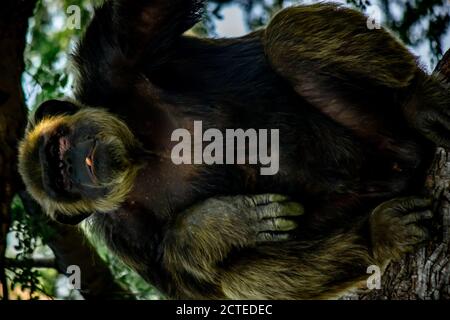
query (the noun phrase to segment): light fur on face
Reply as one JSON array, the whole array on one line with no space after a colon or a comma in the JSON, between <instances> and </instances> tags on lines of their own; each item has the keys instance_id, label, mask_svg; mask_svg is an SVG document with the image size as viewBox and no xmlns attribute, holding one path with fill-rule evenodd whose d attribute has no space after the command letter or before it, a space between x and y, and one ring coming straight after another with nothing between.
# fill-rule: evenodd
<instances>
[{"instance_id":1,"label":"light fur on face","mask_svg":"<svg viewBox=\"0 0 450 320\"><path fill-rule=\"evenodd\" d=\"M132 189L135 178L140 166L130 161L129 151L137 147L138 143L136 139L125 123L113 115L103 110L95 108L84 108L73 115L58 115L45 118L36 124L30 122L24 138L19 145L19 171L26 185L29 192L52 218L56 211L71 216L82 213L109 212L117 209ZM124 165L125 170L114 172L113 177L106 187L110 190L106 196L95 199L85 199L69 202L56 201L48 196L44 190L42 179L42 169L39 159L39 146L41 138L46 132L50 132L60 125L64 124L70 128L80 123L92 125L100 129L95 138L104 143L114 145L114 153L109 156L120 160Z\"/></svg>"}]
</instances>

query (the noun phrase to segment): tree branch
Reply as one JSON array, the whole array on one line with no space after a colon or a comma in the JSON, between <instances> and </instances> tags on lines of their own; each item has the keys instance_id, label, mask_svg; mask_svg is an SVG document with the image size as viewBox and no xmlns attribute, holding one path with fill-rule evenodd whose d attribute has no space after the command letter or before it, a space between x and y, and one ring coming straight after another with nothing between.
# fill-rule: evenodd
<instances>
[{"instance_id":1,"label":"tree branch","mask_svg":"<svg viewBox=\"0 0 450 320\"><path fill-rule=\"evenodd\" d=\"M55 261L55 259L33 259L19 260L15 259L5 258L5 268L9 269L20 268L32 267L33 268L44 268L57 269L57 265Z\"/></svg>"}]
</instances>

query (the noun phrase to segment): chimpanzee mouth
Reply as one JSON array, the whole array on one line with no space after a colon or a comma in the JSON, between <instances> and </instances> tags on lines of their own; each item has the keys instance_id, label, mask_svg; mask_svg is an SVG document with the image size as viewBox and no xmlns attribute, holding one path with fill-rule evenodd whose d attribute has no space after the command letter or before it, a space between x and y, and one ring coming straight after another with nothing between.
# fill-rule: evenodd
<instances>
[{"instance_id":1,"label":"chimpanzee mouth","mask_svg":"<svg viewBox=\"0 0 450 320\"><path fill-rule=\"evenodd\" d=\"M64 162L64 156L70 147L70 142L68 136L63 129L57 129L55 133L49 138L44 147L43 158L41 158L43 169L43 180L44 186L50 190L53 195L68 196L69 192L72 188L72 182L70 176L71 170L70 163Z\"/></svg>"}]
</instances>

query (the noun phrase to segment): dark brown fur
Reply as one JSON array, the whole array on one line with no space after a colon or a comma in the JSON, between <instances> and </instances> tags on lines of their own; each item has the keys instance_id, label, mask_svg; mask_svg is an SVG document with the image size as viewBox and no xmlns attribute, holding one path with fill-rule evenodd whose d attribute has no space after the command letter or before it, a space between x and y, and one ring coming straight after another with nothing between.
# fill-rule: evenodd
<instances>
[{"instance_id":1,"label":"dark brown fur","mask_svg":"<svg viewBox=\"0 0 450 320\"><path fill-rule=\"evenodd\" d=\"M398 202L376 211L378 219L370 220L370 213L382 202L398 196L419 193L434 145L423 136L448 146L448 140L431 129L429 124L439 121L434 115L449 112L450 92L438 81L421 71L413 56L396 40L384 30L367 30L365 17L357 12L334 5L324 4L291 8L280 12L266 28L237 39L201 39L180 35L197 21L202 1L161 0L128 2L116 0L108 2L99 9L75 55L78 76L77 99L82 105L105 108L122 119L138 141L138 145L153 155L141 162L131 191L121 199L120 206L114 210L100 210L91 217L92 226L125 261L164 293L174 298L250 298L305 299L334 297L364 277L367 267L372 264L384 265L389 259L410 249L408 245L389 240L392 234L385 234L378 226L388 221L402 221L403 214L418 209L413 205L404 210L392 211ZM176 166L170 160L170 133L177 128L191 128L194 120L202 120L204 128L275 128L280 130L281 144L280 172L274 176L260 176L258 166ZM220 196L264 194L285 194L304 205L306 214L295 219L299 225L292 240L281 243L257 243L252 227L253 208L242 205L242 198L205 199ZM392 229L409 237L410 225L395 223ZM274 203L275 212L283 212L284 203ZM413 242L420 242L424 238L417 236Z\"/></svg>"}]
</instances>

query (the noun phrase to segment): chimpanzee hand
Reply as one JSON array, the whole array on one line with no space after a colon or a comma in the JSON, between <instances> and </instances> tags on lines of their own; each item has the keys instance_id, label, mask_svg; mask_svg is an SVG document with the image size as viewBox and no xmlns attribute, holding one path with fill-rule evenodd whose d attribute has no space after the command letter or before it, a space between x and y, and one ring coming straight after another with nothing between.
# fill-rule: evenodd
<instances>
[{"instance_id":1,"label":"chimpanzee hand","mask_svg":"<svg viewBox=\"0 0 450 320\"><path fill-rule=\"evenodd\" d=\"M422 89L417 91L410 100L410 102L404 106L404 113L409 124L416 128L419 132L439 146L450 148L450 87L446 84L442 83L433 77L430 77L422 83Z\"/></svg>"},{"instance_id":2,"label":"chimpanzee hand","mask_svg":"<svg viewBox=\"0 0 450 320\"><path fill-rule=\"evenodd\" d=\"M370 220L371 233L373 253L376 260L381 263L393 259L398 259L404 254L413 250L415 246L423 242L428 239L428 233L425 227L419 223L425 220L432 218L433 214L430 210L431 200L414 197L404 198L394 199L383 203L376 208L372 213Z\"/></svg>"},{"instance_id":3,"label":"chimpanzee hand","mask_svg":"<svg viewBox=\"0 0 450 320\"><path fill-rule=\"evenodd\" d=\"M284 196L272 194L235 197L229 199L223 197L222 201L228 201L231 205L234 201L235 213L241 218L243 213L247 213L245 220L248 226L250 233L254 235L257 242L261 242L287 240L292 238L292 231L298 226L292 219L292 217L299 216L304 213L304 208L300 204L293 202L287 202L288 199Z\"/></svg>"},{"instance_id":4,"label":"chimpanzee hand","mask_svg":"<svg viewBox=\"0 0 450 320\"><path fill-rule=\"evenodd\" d=\"M233 250L250 247L267 242L288 240L293 237L292 231L297 227L296 223L290 219L303 214L304 210L300 204L288 201L285 196L270 194L263 195L223 197L210 198L192 207L180 214L173 228L168 231L163 241L164 265L171 270L177 270L181 268L200 279L205 279L210 282L220 281L218 265L224 261Z\"/></svg>"},{"instance_id":5,"label":"chimpanzee hand","mask_svg":"<svg viewBox=\"0 0 450 320\"><path fill-rule=\"evenodd\" d=\"M417 113L417 117L415 123L415 127L426 137L435 143L436 145L448 148L450 148L450 105L448 112L441 111L437 110L430 110Z\"/></svg>"},{"instance_id":6,"label":"chimpanzee hand","mask_svg":"<svg viewBox=\"0 0 450 320\"><path fill-rule=\"evenodd\" d=\"M263 242L288 240L292 238L292 231L298 226L291 218L304 214L304 209L300 204L293 202L289 202L287 198L281 195L269 194L262 195L223 197L211 198L189 209L183 223L190 231L198 228L198 232L205 233L214 233L216 237L224 231L224 235L229 241L234 242L239 246Z\"/></svg>"}]
</instances>

